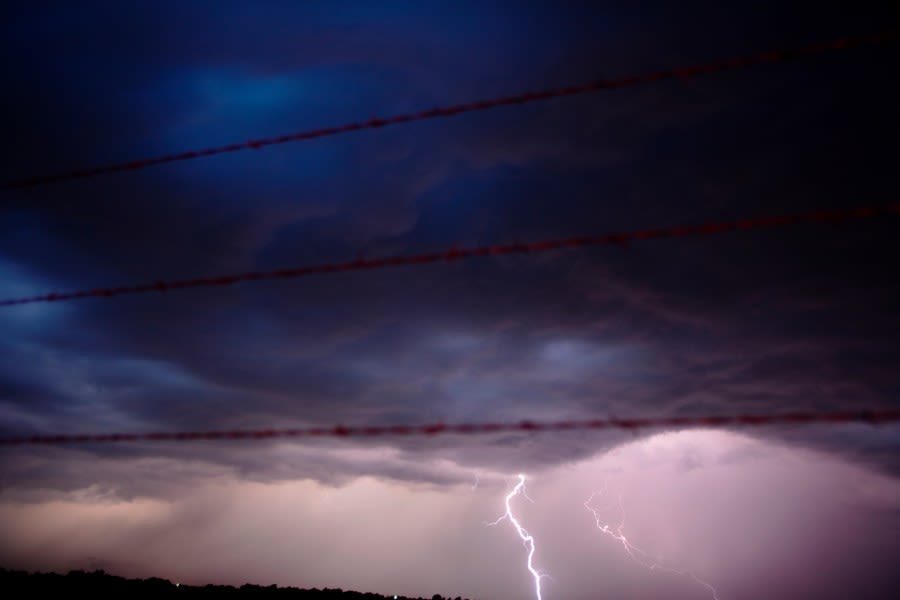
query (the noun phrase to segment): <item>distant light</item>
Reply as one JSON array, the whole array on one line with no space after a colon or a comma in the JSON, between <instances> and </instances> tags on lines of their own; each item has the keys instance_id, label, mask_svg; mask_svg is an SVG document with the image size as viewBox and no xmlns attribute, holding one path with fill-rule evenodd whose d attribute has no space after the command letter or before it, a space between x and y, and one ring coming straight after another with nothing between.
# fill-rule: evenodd
<instances>
[{"instance_id":1,"label":"distant light","mask_svg":"<svg viewBox=\"0 0 900 600\"><path fill-rule=\"evenodd\" d=\"M176 587L180 587L180 583L176 582L175 585Z\"/></svg>"}]
</instances>

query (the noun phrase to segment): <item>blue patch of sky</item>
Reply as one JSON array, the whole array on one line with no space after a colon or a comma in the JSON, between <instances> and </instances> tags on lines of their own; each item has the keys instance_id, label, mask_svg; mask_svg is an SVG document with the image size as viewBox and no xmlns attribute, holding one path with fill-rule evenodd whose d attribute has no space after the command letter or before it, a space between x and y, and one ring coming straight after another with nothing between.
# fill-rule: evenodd
<instances>
[{"instance_id":1,"label":"blue patch of sky","mask_svg":"<svg viewBox=\"0 0 900 600\"><path fill-rule=\"evenodd\" d=\"M0 307L0 327L6 335L34 333L40 332L49 327L58 326L64 317L71 312L71 306L61 302L53 303L38 303ZM0 255L0 299L11 299L24 298L46 294L54 289L54 285L47 279L38 275L14 261Z\"/></svg>"},{"instance_id":2,"label":"blue patch of sky","mask_svg":"<svg viewBox=\"0 0 900 600\"><path fill-rule=\"evenodd\" d=\"M447 94L458 94L452 101L471 100L465 83L483 84L485 76L503 89L507 80L527 80L535 65L526 55L535 47L557 48L554 38L559 32L540 29L548 10L486 10L479 4L445 4L443 12L430 5L427 14L419 14L414 3L362 3L321 8L309 7L301 11L283 10L285 17L309 28L318 21L322 27L367 25L360 33L378 33L389 46L398 46L410 55L401 65L391 52L373 51L373 56L356 56L346 62L308 66L301 69L274 71L258 57L253 62L213 64L176 71L129 98L138 106L156 111L166 105L171 125L154 136L152 152L168 152L229 143L288 132L426 108L448 102ZM266 172L289 180L334 176L353 150L352 133L337 146L317 141L311 151L281 147L255 154L243 152L240 156L223 156L182 165L186 174L230 180ZM436 51L442 59L432 67L440 71L426 88L436 85L446 89L421 89L422 82L412 79L422 70L415 46L426 56ZM502 76L485 67L497 63L505 65ZM353 41L354 31L341 33ZM283 56L276 62L285 65Z\"/></svg>"},{"instance_id":3,"label":"blue patch of sky","mask_svg":"<svg viewBox=\"0 0 900 600\"><path fill-rule=\"evenodd\" d=\"M387 114L391 105L385 97L399 75L386 70L349 65L308 68L293 73L261 74L242 69L224 67L196 69L176 73L143 94L139 101L146 104L165 103L172 107L170 123L154 141L154 152L168 152L177 149L194 149L343 124L348 121L366 119L375 114ZM355 148L352 133L338 139L301 142L194 161L175 166L184 176L229 181L266 174L279 177L286 183L333 178L352 164Z\"/></svg>"},{"instance_id":4,"label":"blue patch of sky","mask_svg":"<svg viewBox=\"0 0 900 600\"><path fill-rule=\"evenodd\" d=\"M555 374L562 372L571 375L593 373L603 373L612 369L619 371L627 367L625 360L635 353L631 350L617 346L607 347L597 344L575 339L555 339L544 344L540 352L540 366Z\"/></svg>"}]
</instances>

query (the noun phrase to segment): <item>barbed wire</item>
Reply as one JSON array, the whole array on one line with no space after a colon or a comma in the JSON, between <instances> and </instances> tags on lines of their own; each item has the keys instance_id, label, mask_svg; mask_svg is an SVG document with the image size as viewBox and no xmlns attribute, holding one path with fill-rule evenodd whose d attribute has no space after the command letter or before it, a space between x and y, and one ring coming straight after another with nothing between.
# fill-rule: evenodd
<instances>
[{"instance_id":1,"label":"barbed wire","mask_svg":"<svg viewBox=\"0 0 900 600\"><path fill-rule=\"evenodd\" d=\"M106 298L123 295L173 291L199 287L227 286L241 282L294 278L321 274L435 263L481 257L538 252L602 245L623 245L633 242L655 239L691 237L734 231L767 228L805 223L835 223L851 219L900 214L900 202L865 207L819 210L805 213L753 218L730 221L637 230L628 232L519 243L502 244L469 248L451 248L445 251L371 259L359 258L353 261L327 263L303 267L251 272L241 274L147 283L135 285L102 288L65 293L52 293L36 296L1 300L0 307L47 302L67 301L90 298Z\"/></svg>"},{"instance_id":2,"label":"barbed wire","mask_svg":"<svg viewBox=\"0 0 900 600\"><path fill-rule=\"evenodd\" d=\"M260 440L278 438L292 438L412 436L432 436L448 434L462 435L525 432L557 432L587 430L626 430L633 431L654 428L713 427L741 426L752 427L779 425L794 425L833 424L857 422L875 425L900 421L900 410L871 410L816 412L789 412L762 414L683 416L619 419L621 418L548 421L488 422L450 424L436 423L421 425L345 426L280 429L225 430L130 433L38 435L0 438L0 446L75 444L91 443L241 440Z\"/></svg>"},{"instance_id":3,"label":"barbed wire","mask_svg":"<svg viewBox=\"0 0 900 600\"><path fill-rule=\"evenodd\" d=\"M442 107L383 118L373 117L365 121L233 143L227 145L102 166L63 173L10 181L0 186L0 192L30 188L46 184L92 177L116 172L133 171L164 164L288 143L442 117L449 117L466 113L615 89L679 78L683 79L765 63L784 62L827 52L896 41L897 32L892 30L862 36L842 38L831 42L764 52L754 55L636 75L610 80L604 80L533 92Z\"/></svg>"}]
</instances>

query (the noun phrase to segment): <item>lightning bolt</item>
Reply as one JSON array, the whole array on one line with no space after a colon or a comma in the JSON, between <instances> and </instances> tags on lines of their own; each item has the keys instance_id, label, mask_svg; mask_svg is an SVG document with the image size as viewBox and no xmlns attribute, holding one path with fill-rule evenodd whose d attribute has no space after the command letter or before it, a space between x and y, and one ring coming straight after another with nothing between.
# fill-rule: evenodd
<instances>
[{"instance_id":1,"label":"lightning bolt","mask_svg":"<svg viewBox=\"0 0 900 600\"><path fill-rule=\"evenodd\" d=\"M521 525L515 517L511 508L511 500L521 492L528 499L525 489L525 477L522 473L518 475L519 482L505 498L505 512L496 521L486 524L493 527L507 518L515 528L524 545L528 548L527 568L534 578L535 588L535 592L537 600L542 600L541 587L541 580L543 576L533 567L533 558L535 551L535 543L534 539Z\"/></svg>"},{"instance_id":2,"label":"lightning bolt","mask_svg":"<svg viewBox=\"0 0 900 600\"><path fill-rule=\"evenodd\" d=\"M648 553L631 543L623 532L625 521L625 513L622 501L622 494L620 493L618 499L618 508L622 517L617 527L614 528L602 522L599 509L592 507L591 504L595 496L602 495L606 488L606 484L600 492L594 492L584 505L593 515L598 529L618 541L633 560L651 570L658 570L684 577L685 576L692 578L698 584L708 589L713 600L720 600L716 590L711 584L697 576L693 572L686 570L680 570L662 565L653 560Z\"/></svg>"}]
</instances>

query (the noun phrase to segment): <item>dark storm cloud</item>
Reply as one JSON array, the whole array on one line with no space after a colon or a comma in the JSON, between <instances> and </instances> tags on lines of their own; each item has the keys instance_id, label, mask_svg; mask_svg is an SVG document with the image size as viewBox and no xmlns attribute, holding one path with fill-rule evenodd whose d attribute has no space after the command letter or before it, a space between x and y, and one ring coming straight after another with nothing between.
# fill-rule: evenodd
<instances>
[{"instance_id":1,"label":"dark storm cloud","mask_svg":"<svg viewBox=\"0 0 900 600\"><path fill-rule=\"evenodd\" d=\"M884 406L897 399L896 341L900 336L894 223L857 223L522 257L54 306L12 308L3 313L2 428L7 432L239 427L316 423L404 423L437 420L476 420ZM891 56L867 48L798 63L461 117L231 155L4 195L0 231L4 297L117 283L285 266L475 243L559 236L889 200L896 191L890 155L877 149L896 136L896 84L882 80ZM200 3L130 7L103 3L35 12L20 8L5 21L8 93L2 98L8 178L196 147L581 80L629 74L884 26L877 14L790 11L771 7L681 10L514 8L492 12L475 5L426 14L399 3L374 10L364 2L337 10L274 4L256 9ZM507 469L575 460L620 437L398 440L401 451ZM328 468L280 467L233 446L91 449L71 453L71 467L7 470L33 483L70 489L120 473L86 475L74 466L91 456L126 461L141 455L194 458L256 477L331 476ZM837 452L861 452L882 466L897 436L807 436ZM365 464L374 471L411 480L435 478L402 465ZM336 459L332 469L360 470Z\"/></svg>"}]
</instances>

